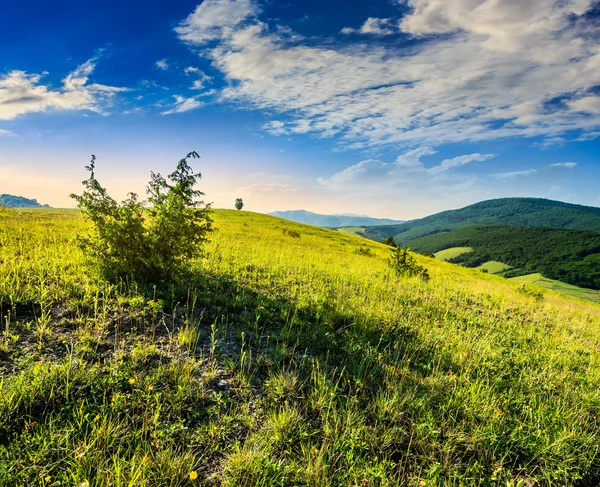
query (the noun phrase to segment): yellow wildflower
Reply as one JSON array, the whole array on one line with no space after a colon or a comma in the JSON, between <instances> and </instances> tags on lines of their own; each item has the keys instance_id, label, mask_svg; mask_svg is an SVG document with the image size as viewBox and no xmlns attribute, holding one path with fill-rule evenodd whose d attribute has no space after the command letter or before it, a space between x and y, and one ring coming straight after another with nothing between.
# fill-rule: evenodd
<instances>
[{"instance_id":1,"label":"yellow wildflower","mask_svg":"<svg viewBox=\"0 0 600 487\"><path fill-rule=\"evenodd\" d=\"M198 477L198 473L196 471L192 471L189 475L190 480L196 480Z\"/></svg>"},{"instance_id":2,"label":"yellow wildflower","mask_svg":"<svg viewBox=\"0 0 600 487\"><path fill-rule=\"evenodd\" d=\"M136 379L133 378L129 379L129 383L130 385L134 385L135 384L135 380Z\"/></svg>"}]
</instances>

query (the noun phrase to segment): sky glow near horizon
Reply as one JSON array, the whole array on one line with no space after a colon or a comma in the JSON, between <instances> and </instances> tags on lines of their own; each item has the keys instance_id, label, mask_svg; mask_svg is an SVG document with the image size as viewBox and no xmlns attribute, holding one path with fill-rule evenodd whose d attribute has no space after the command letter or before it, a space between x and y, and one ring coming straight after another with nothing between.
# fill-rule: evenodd
<instances>
[{"instance_id":1,"label":"sky glow near horizon","mask_svg":"<svg viewBox=\"0 0 600 487\"><path fill-rule=\"evenodd\" d=\"M129 191L143 193L150 171L169 173L181 157L193 149L203 156L193 166L204 175L200 187L216 207L232 208L235 198L242 197L248 210L263 212L300 208L321 213L352 213L400 219L409 219L495 197L535 196L600 207L600 6L597 0L452 0L386 0L334 2L229 0L128 2L124 5L110 0L99 5L41 3L4 6L0 26L0 192L26 196L57 207L73 206L67 194L80 191L90 154L96 154L99 180L119 199Z\"/></svg>"}]
</instances>

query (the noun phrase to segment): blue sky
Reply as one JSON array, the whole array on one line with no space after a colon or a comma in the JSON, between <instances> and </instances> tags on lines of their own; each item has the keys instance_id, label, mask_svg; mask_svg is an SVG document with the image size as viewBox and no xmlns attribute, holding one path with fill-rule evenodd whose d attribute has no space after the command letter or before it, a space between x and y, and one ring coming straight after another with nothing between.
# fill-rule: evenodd
<instances>
[{"instance_id":1,"label":"blue sky","mask_svg":"<svg viewBox=\"0 0 600 487\"><path fill-rule=\"evenodd\" d=\"M168 173L183 154L195 149L203 157L196 166L204 176L200 187L217 207L232 207L236 197L243 197L248 209L262 212L300 208L323 213L352 213L408 219L494 197L537 196L600 207L600 8L596 0L452 0L289 1L209 0L203 1L90 2L15 2L5 5L0 20L0 193L21 194L58 207L73 206L67 195L79 189L90 154L98 156L98 178L119 198L131 190L142 192L151 170Z\"/></svg>"}]
</instances>

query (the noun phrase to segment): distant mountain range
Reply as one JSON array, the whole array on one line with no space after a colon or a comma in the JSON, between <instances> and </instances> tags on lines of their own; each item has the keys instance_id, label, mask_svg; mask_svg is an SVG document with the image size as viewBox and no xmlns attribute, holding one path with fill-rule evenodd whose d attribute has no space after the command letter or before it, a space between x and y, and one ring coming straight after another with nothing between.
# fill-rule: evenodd
<instances>
[{"instance_id":1,"label":"distant mountain range","mask_svg":"<svg viewBox=\"0 0 600 487\"><path fill-rule=\"evenodd\" d=\"M524 227L545 227L600 232L600 208L572 204L551 200L535 198L504 198L480 202L460 209L446 211L423 218L397 225L375 226L368 226L360 232L363 236L375 240L382 241L388 236L393 236L397 243L405 245L414 240L421 237L477 225L506 225Z\"/></svg>"},{"instance_id":2,"label":"distant mountain range","mask_svg":"<svg viewBox=\"0 0 600 487\"><path fill-rule=\"evenodd\" d=\"M373 218L366 216L341 214L327 215L314 213L303 210L293 210L289 211L274 211L268 215L279 217L299 223L307 224L329 228L333 228L355 226L366 226L395 225L405 222L401 220L383 219Z\"/></svg>"},{"instance_id":3,"label":"distant mountain range","mask_svg":"<svg viewBox=\"0 0 600 487\"><path fill-rule=\"evenodd\" d=\"M50 208L50 205L43 205L39 203L36 199L30 199L20 196L16 196L8 194L0 194L0 206L3 206L7 208Z\"/></svg>"}]
</instances>

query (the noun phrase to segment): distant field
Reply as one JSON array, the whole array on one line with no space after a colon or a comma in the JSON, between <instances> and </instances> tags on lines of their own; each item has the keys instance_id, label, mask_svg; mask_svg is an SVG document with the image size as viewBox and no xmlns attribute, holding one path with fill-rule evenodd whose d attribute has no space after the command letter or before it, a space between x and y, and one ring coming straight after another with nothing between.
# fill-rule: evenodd
<instances>
[{"instance_id":1,"label":"distant field","mask_svg":"<svg viewBox=\"0 0 600 487\"><path fill-rule=\"evenodd\" d=\"M511 278L510 280L528 283L545 289L549 289L562 294L598 303L600 303L600 291L592 290L579 287L568 284L555 280L547 278L538 273L537 273Z\"/></svg>"},{"instance_id":2,"label":"distant field","mask_svg":"<svg viewBox=\"0 0 600 487\"><path fill-rule=\"evenodd\" d=\"M346 233L356 235L364 235L365 231L365 227L350 226L352 227L343 227L338 229L339 232Z\"/></svg>"},{"instance_id":3,"label":"distant field","mask_svg":"<svg viewBox=\"0 0 600 487\"><path fill-rule=\"evenodd\" d=\"M510 269L510 266L501 262L495 261L489 261L477 267L476 268L476 269L481 270L486 269L490 273L497 273L505 270Z\"/></svg>"},{"instance_id":4,"label":"distant field","mask_svg":"<svg viewBox=\"0 0 600 487\"><path fill-rule=\"evenodd\" d=\"M450 248L434 253L435 257L440 260L446 261L454 258L465 253L471 252L474 250L470 247L454 247Z\"/></svg>"}]
</instances>

